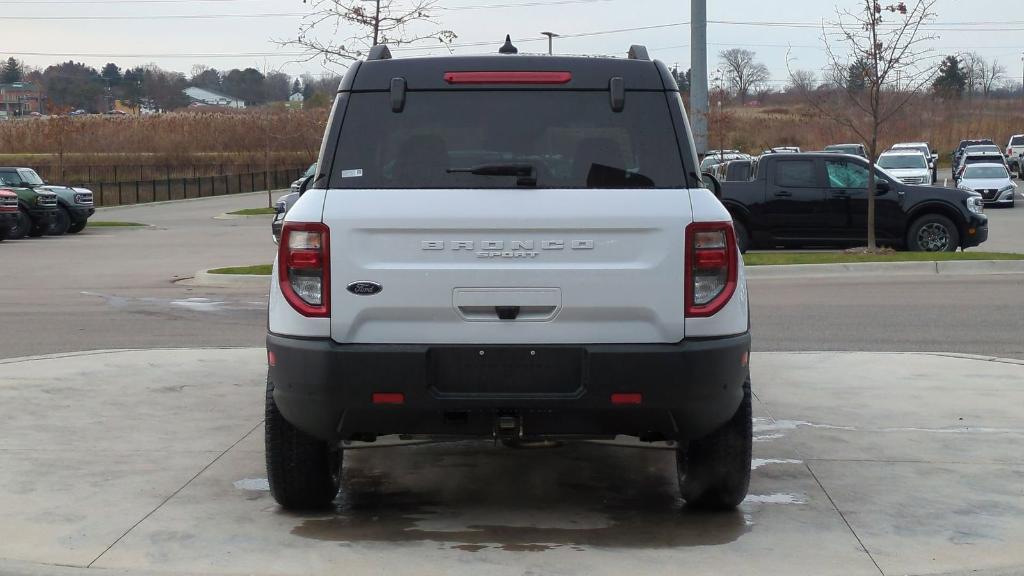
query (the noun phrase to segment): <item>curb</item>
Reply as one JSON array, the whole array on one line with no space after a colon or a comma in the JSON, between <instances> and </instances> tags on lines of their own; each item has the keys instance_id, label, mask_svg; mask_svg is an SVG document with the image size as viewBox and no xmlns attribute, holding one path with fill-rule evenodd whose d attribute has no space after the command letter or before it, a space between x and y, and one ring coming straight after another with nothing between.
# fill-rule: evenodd
<instances>
[{"instance_id":1,"label":"curb","mask_svg":"<svg viewBox=\"0 0 1024 576\"><path fill-rule=\"evenodd\" d=\"M243 215L226 213L221 214L213 217L214 220L236 220L268 218L273 218L274 214Z\"/></svg>"},{"instance_id":2,"label":"curb","mask_svg":"<svg viewBox=\"0 0 1024 576\"><path fill-rule=\"evenodd\" d=\"M270 279L270 275L212 274L207 270L201 270L196 272L192 278L187 278L175 283L191 286L215 287L228 288L254 288L269 289Z\"/></svg>"},{"instance_id":3,"label":"curb","mask_svg":"<svg viewBox=\"0 0 1024 576\"><path fill-rule=\"evenodd\" d=\"M995 261L980 260L976 261L940 261L820 264L745 266L746 278L831 277L861 275L979 275L1024 274L1024 260Z\"/></svg>"}]
</instances>

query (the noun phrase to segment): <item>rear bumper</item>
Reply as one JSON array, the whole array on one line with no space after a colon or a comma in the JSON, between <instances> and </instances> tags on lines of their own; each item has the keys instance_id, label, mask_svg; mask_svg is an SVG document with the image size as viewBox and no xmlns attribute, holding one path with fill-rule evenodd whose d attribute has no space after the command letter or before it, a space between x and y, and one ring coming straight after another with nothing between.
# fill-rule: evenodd
<instances>
[{"instance_id":1,"label":"rear bumper","mask_svg":"<svg viewBox=\"0 0 1024 576\"><path fill-rule=\"evenodd\" d=\"M341 345L325 339L300 339L268 334L267 347L275 362L270 368L276 405L287 420L307 433L326 440L371 439L379 435L400 434L436 436L491 436L498 416L513 416L522 435L533 437L606 437L621 434L652 440L684 440L704 436L728 420L739 406L749 370L743 361L750 350L750 334L714 339L687 340L677 344L524 346ZM444 380L446 371L437 368L437 356L453 351L482 350L494 357L536 350L538 359L553 351L579 360L578 385L560 386L560 392L540 392L531 384L553 373L565 374L565 363L550 367L525 361L500 364L504 388L481 393ZM374 393L402 394L405 400L399 405L373 404ZM619 405L611 403L612 394L641 394L641 404Z\"/></svg>"}]
</instances>

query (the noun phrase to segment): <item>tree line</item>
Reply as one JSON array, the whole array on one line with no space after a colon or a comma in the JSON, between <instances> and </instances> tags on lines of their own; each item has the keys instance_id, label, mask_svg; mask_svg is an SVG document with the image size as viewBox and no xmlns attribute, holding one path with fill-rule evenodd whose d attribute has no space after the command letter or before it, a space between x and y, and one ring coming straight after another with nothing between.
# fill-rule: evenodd
<instances>
[{"instance_id":1,"label":"tree line","mask_svg":"<svg viewBox=\"0 0 1024 576\"><path fill-rule=\"evenodd\" d=\"M340 80L337 76L321 77L305 74L295 78L279 71L264 73L254 68L220 70L204 65L193 66L190 75L160 68L154 64L122 68L111 61L98 70L83 63L68 61L41 69L28 67L13 57L7 59L0 67L0 83L30 82L37 84L45 96L47 110L58 111L82 109L91 112L102 112L112 109L116 100L132 107L142 107L156 111L165 111L186 107L191 103L183 90L189 87L198 87L239 99L250 107L286 101L295 92L303 93L307 106L329 106Z\"/></svg>"}]
</instances>

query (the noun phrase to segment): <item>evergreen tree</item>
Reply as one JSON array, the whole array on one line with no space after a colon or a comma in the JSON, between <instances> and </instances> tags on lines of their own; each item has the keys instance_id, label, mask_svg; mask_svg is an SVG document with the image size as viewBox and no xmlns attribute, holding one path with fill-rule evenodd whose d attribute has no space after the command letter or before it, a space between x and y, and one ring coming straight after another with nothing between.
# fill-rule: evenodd
<instances>
[{"instance_id":1,"label":"evergreen tree","mask_svg":"<svg viewBox=\"0 0 1024 576\"><path fill-rule=\"evenodd\" d=\"M12 56L5 61L0 69L0 82L5 83L14 83L23 81L23 75L24 77L22 64Z\"/></svg>"},{"instance_id":2,"label":"evergreen tree","mask_svg":"<svg viewBox=\"0 0 1024 576\"><path fill-rule=\"evenodd\" d=\"M944 58L940 65L938 74L933 82L932 88L936 95L949 99L957 99L961 97L967 85L967 76L958 57L952 55Z\"/></svg>"},{"instance_id":3,"label":"evergreen tree","mask_svg":"<svg viewBox=\"0 0 1024 576\"><path fill-rule=\"evenodd\" d=\"M297 77L292 84L291 93L293 94L298 93L302 91L302 87L299 79Z\"/></svg>"}]
</instances>

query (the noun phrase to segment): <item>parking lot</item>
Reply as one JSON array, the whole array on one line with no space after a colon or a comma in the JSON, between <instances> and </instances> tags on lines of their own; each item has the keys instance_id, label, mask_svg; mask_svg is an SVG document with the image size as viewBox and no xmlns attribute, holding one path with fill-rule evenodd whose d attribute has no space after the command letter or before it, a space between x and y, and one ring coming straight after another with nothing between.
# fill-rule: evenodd
<instances>
[{"instance_id":1,"label":"parking lot","mask_svg":"<svg viewBox=\"0 0 1024 576\"><path fill-rule=\"evenodd\" d=\"M679 574L865 574L1017 573L1024 568L1024 495L1020 488L1021 406L1024 352L1020 275L753 279L750 283L754 332L755 449L752 494L736 514L706 514L683 508L675 484L672 454L666 447L583 442L516 451L486 442L392 443L349 447L343 495L332 512L301 515L281 512L267 492L262 445L266 289L196 287L177 282L204 268L270 262L274 253L267 217L219 221L221 212L265 205L266 195L241 196L101 210L98 219L146 223L142 229L92 228L77 236L5 242L0 251L17 269L0 287L0 309L8 336L0 356L0 397L5 425L0 445L0 528L0 574L99 568L135 573L303 574L327 572L399 574ZM984 251L1024 251L1024 209L989 210L992 232Z\"/></svg>"}]
</instances>

